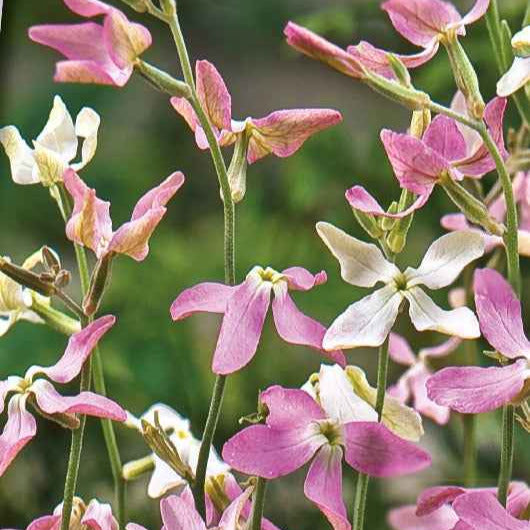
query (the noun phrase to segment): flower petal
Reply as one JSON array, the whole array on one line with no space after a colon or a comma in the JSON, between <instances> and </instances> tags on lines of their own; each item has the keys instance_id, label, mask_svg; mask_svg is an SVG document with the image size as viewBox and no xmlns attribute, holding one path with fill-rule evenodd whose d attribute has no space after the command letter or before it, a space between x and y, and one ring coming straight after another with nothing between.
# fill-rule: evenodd
<instances>
[{"instance_id":1,"label":"flower petal","mask_svg":"<svg viewBox=\"0 0 530 530\"><path fill-rule=\"evenodd\" d=\"M454 282L464 268L470 263L484 254L484 241L480 234L469 230L449 233L439 238L431 244L418 268L408 267L405 272L408 287L419 285L424 285L431 289L439 289L447 286Z\"/></svg>"},{"instance_id":2,"label":"flower petal","mask_svg":"<svg viewBox=\"0 0 530 530\"><path fill-rule=\"evenodd\" d=\"M407 340L402 336L396 333L392 332L389 335L389 342L388 347L390 358L395 362L407 366L411 366L416 362L416 358Z\"/></svg>"},{"instance_id":3,"label":"flower petal","mask_svg":"<svg viewBox=\"0 0 530 530\"><path fill-rule=\"evenodd\" d=\"M474 276L475 303L482 333L490 344L506 357L513 358L524 356L530 359L530 342L524 333L522 315L521 304L510 286L503 276L493 269L476 269Z\"/></svg>"},{"instance_id":4,"label":"flower petal","mask_svg":"<svg viewBox=\"0 0 530 530\"><path fill-rule=\"evenodd\" d=\"M444 357L452 353L462 344L462 340L457 337L452 337L447 340L437 345L429 347L423 348L419 351L419 357L423 360L427 358L437 358Z\"/></svg>"},{"instance_id":5,"label":"flower petal","mask_svg":"<svg viewBox=\"0 0 530 530\"><path fill-rule=\"evenodd\" d=\"M349 465L358 471L377 477L386 477L402 475L419 471L430 465L431 461L429 454L410 442L404 440L394 434L382 424L373 422L353 422L343 426L345 441L345 458Z\"/></svg>"},{"instance_id":6,"label":"flower petal","mask_svg":"<svg viewBox=\"0 0 530 530\"><path fill-rule=\"evenodd\" d=\"M243 518L246 522L246 518L243 515L244 508L249 502L250 497L253 491L253 487L248 487L237 497L229 505L224 512L219 522L219 530L237 530L241 528L240 523L240 519Z\"/></svg>"},{"instance_id":7,"label":"flower petal","mask_svg":"<svg viewBox=\"0 0 530 530\"><path fill-rule=\"evenodd\" d=\"M77 116L75 126L75 134L79 137L83 138L81 153L81 161L78 163L70 165L76 171L81 169L90 162L94 155L97 147L97 135L100 123L100 116L92 109L87 107L83 107Z\"/></svg>"},{"instance_id":8,"label":"flower petal","mask_svg":"<svg viewBox=\"0 0 530 530\"><path fill-rule=\"evenodd\" d=\"M340 315L336 318L327 331L324 337L323 346L326 350L345 349L366 346L379 346L384 342L397 317L402 300L402 294L392 285L387 285L351 305Z\"/></svg>"},{"instance_id":9,"label":"flower petal","mask_svg":"<svg viewBox=\"0 0 530 530\"><path fill-rule=\"evenodd\" d=\"M165 462L155 454L153 454L154 464L154 469L150 478L147 490L148 496L153 499L159 498L178 487L183 486L187 484L186 480L179 475Z\"/></svg>"},{"instance_id":10,"label":"flower petal","mask_svg":"<svg viewBox=\"0 0 530 530\"><path fill-rule=\"evenodd\" d=\"M404 292L404 295L410 303L409 314L414 327L419 331L430 330L467 339L478 338L480 334L479 324L473 312L468 307L461 307L447 311L440 308L433 301L420 287L414 287Z\"/></svg>"},{"instance_id":11,"label":"flower petal","mask_svg":"<svg viewBox=\"0 0 530 530\"><path fill-rule=\"evenodd\" d=\"M409 376L409 383L414 401L414 409L422 415L430 418L440 425L445 425L449 421L450 415L450 408L438 405L428 397L426 384L432 373L427 369L423 363L418 363L418 365L410 370Z\"/></svg>"},{"instance_id":12,"label":"flower petal","mask_svg":"<svg viewBox=\"0 0 530 530\"><path fill-rule=\"evenodd\" d=\"M468 25L476 21L482 17L486 12L489 6L490 0L476 0L476 1L470 10L462 19L461 24Z\"/></svg>"},{"instance_id":13,"label":"flower petal","mask_svg":"<svg viewBox=\"0 0 530 530\"><path fill-rule=\"evenodd\" d=\"M59 530L61 521L61 515L47 515L34 520L28 526L26 530Z\"/></svg>"},{"instance_id":14,"label":"flower petal","mask_svg":"<svg viewBox=\"0 0 530 530\"><path fill-rule=\"evenodd\" d=\"M464 137L460 131L455 120L442 115L436 116L428 127L423 137L424 143L445 158L451 161L460 159L465 157L467 149Z\"/></svg>"},{"instance_id":15,"label":"flower petal","mask_svg":"<svg viewBox=\"0 0 530 530\"><path fill-rule=\"evenodd\" d=\"M173 495L160 500L160 509L163 523L165 528L169 530L206 530L205 524L195 507L179 496Z\"/></svg>"},{"instance_id":16,"label":"flower petal","mask_svg":"<svg viewBox=\"0 0 530 530\"><path fill-rule=\"evenodd\" d=\"M451 367L443 369L432 376L426 383L428 397L440 405L445 406L462 413L476 413L492 411L509 402L516 397L523 387L529 373L526 360L520 360L509 366L484 368L480 367Z\"/></svg>"},{"instance_id":17,"label":"flower petal","mask_svg":"<svg viewBox=\"0 0 530 530\"><path fill-rule=\"evenodd\" d=\"M530 489L526 483L522 482L511 482L508 489L507 508L508 513L515 517L520 518L530 503Z\"/></svg>"},{"instance_id":18,"label":"flower petal","mask_svg":"<svg viewBox=\"0 0 530 530\"><path fill-rule=\"evenodd\" d=\"M0 129L0 140L8 157L10 162L11 174L13 181L18 184L32 184L39 183L40 181L36 167L33 152L21 136L17 128L13 126L7 126Z\"/></svg>"},{"instance_id":19,"label":"flower petal","mask_svg":"<svg viewBox=\"0 0 530 530\"><path fill-rule=\"evenodd\" d=\"M306 269L302 267L291 267L282 271L281 274L286 277L288 284L290 290L308 291L314 287L322 284L327 281L327 274L323 270L314 275Z\"/></svg>"},{"instance_id":20,"label":"flower petal","mask_svg":"<svg viewBox=\"0 0 530 530\"><path fill-rule=\"evenodd\" d=\"M112 513L112 509L110 504L100 503L96 500L92 499L89 504L80 523L89 527L94 530L118 530L118 524Z\"/></svg>"},{"instance_id":21,"label":"flower petal","mask_svg":"<svg viewBox=\"0 0 530 530\"><path fill-rule=\"evenodd\" d=\"M223 284L210 282L205 282L196 285L181 292L171 305L170 313L174 321L181 320L197 312L225 313L229 299L237 288Z\"/></svg>"},{"instance_id":22,"label":"flower petal","mask_svg":"<svg viewBox=\"0 0 530 530\"><path fill-rule=\"evenodd\" d=\"M56 63L55 73L53 80L56 82L108 85L121 87L125 85L132 74L133 70L132 66L122 70L117 69L113 64L102 64L92 60L69 60L67 61L60 61Z\"/></svg>"},{"instance_id":23,"label":"flower petal","mask_svg":"<svg viewBox=\"0 0 530 530\"><path fill-rule=\"evenodd\" d=\"M332 526L334 530L348 530L351 528L347 518L347 514L342 495L342 460L343 452L341 446L336 446L324 445L318 452L309 469L304 485L304 493L307 498L317 505L327 518Z\"/></svg>"},{"instance_id":24,"label":"flower petal","mask_svg":"<svg viewBox=\"0 0 530 530\"><path fill-rule=\"evenodd\" d=\"M465 488L454 486L436 486L423 490L417 498L416 513L419 516L423 516L431 514L435 512L445 505L450 504L459 496L467 492Z\"/></svg>"},{"instance_id":25,"label":"flower petal","mask_svg":"<svg viewBox=\"0 0 530 530\"><path fill-rule=\"evenodd\" d=\"M262 281L258 275L251 272L246 279L234 292L228 301L212 363L212 370L218 374L227 374L237 371L250 362L257 349L268 308L270 303L271 283Z\"/></svg>"},{"instance_id":26,"label":"flower petal","mask_svg":"<svg viewBox=\"0 0 530 530\"><path fill-rule=\"evenodd\" d=\"M394 509L389 512L388 518L388 522L392 529L397 530L454 530L457 522L458 518L450 506L444 506L435 512L425 516L418 516L415 512L417 507L413 505L409 505Z\"/></svg>"},{"instance_id":27,"label":"flower petal","mask_svg":"<svg viewBox=\"0 0 530 530\"><path fill-rule=\"evenodd\" d=\"M32 438L36 435L37 429L35 418L26 410L26 396L17 394L10 399L8 407L8 419L0 438L0 476L3 475L7 468L18 454Z\"/></svg>"},{"instance_id":28,"label":"flower petal","mask_svg":"<svg viewBox=\"0 0 530 530\"><path fill-rule=\"evenodd\" d=\"M70 10L77 14L88 18L107 14L116 9L98 0L63 0L64 2Z\"/></svg>"},{"instance_id":29,"label":"flower petal","mask_svg":"<svg viewBox=\"0 0 530 530\"><path fill-rule=\"evenodd\" d=\"M351 236L331 224L324 222L319 222L316 226L317 232L331 252L339 262L341 269L341 277L350 284L362 287L372 287L379 281L386 282L399 273L397 267L385 259L382 253L376 245L366 243Z\"/></svg>"},{"instance_id":30,"label":"flower petal","mask_svg":"<svg viewBox=\"0 0 530 530\"><path fill-rule=\"evenodd\" d=\"M511 66L507 72L500 78L497 84L497 95L503 97L508 97L530 82L530 57L515 57Z\"/></svg>"}]
</instances>

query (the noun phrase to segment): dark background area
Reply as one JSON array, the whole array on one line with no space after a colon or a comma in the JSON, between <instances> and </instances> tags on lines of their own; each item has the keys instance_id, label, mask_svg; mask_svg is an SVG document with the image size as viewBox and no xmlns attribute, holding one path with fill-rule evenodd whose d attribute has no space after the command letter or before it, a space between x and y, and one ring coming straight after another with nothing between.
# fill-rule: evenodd
<instances>
[{"instance_id":1,"label":"dark background area","mask_svg":"<svg viewBox=\"0 0 530 530\"><path fill-rule=\"evenodd\" d=\"M1 76L0 125L15 124L28 141L37 136L46 122L55 93L61 96L74 116L83 105L93 107L102 117L97 154L81 175L104 199L110 199L115 227L127 219L137 199L177 168L185 173L188 181L171 202L167 215L152 239L150 255L141 265L125 257L115 262L113 281L101 311L118 315L118 323L101 344L110 395L137 416L156 401L166 402L191 420L195 435L199 436L207 414L213 376L209 369L220 318L204 314L176 324L169 319L169 305L181 290L203 280L223 280L222 212L217 183L208 153L199 151L185 123L170 107L168 99L134 75L124 89L52 83L56 52L28 41L27 28L35 24L79 21L59 0L5 0L0 41ZM247 197L237 209L237 274L240 281L255 263L280 269L295 265L328 272L328 284L294 297L304 311L328 323L351 302L368 292L341 282L336 263L315 234L314 222L325 219L364 239L344 198L344 190L356 183L363 184L386 205L400 193L378 136L381 128L406 129L410 114L354 81L296 54L284 43L282 29L289 19L308 25L344 46L362 39L393 51L410 52L414 50L394 31L377 1L257 0L183 0L179 2L180 17L192 59L207 58L219 68L231 91L234 117L261 117L276 109L295 107L329 107L342 111L344 122L312 138L297 154L283 161L270 156L249 168ZM70 433L41 419L37 436L0 480L0 527L24 528L35 517L49 513L61 499ZM11 181L7 156L0 155L0 252L19 262L43 244L55 247L71 270L75 270L74 256L55 205L42 186L20 187ZM257 391L274 383L298 387L319 367L320 358L310 350L285 344L278 338L271 322L267 321L258 354L246 370L230 378L216 441L217 448L238 429L237 419L255 409ZM455 414L445 430L425 420L426 435L421 444L433 453L433 468L405 479L371 482L367 528L383 528L387 508L414 500L423 486L461 482L461 419ZM0 340L0 380L12 374L23 374L29 365L55 362L65 347L65 338L42 326L20 323ZM281 527L302 530L328 527L322 515L302 496L305 471L270 484L266 514ZM85 499L112 500L112 482L98 421L89 419L78 490ZM443 233L439 225L440 215L455 210L441 191L436 191L428 206L416 215L406 251L400 258L401 265L416 265L431 240ZM486 100L493 96L497 74L483 19L469 28L463 43L477 69ZM168 29L155 19L138 15L114 0L130 18L146 24L155 41L143 58L179 76L177 57ZM494 485L498 464L499 414L485 414L479 419L480 484ZM455 89L443 49L430 63L413 73L415 84L448 105ZM158 503L146 497L146 480L141 479L129 486L130 520L159 529ZM116 426L124 462L147 454L146 446L136 434ZM528 437L518 428L515 476L527 479L530 466ZM440 342L443 337L414 331L407 318L400 318L397 329L409 337L415 348ZM364 367L375 384L376 351L360 349L349 353L350 362ZM502 0L502 12L515 29L520 26L525 0ZM352 505L353 472L345 466L345 500ZM506 124L517 128L519 119L510 106ZM445 305L447 293L437 291L433 297ZM401 369L392 365L390 381L397 379ZM456 2L462 13L471 4ZM450 362L463 362L461 351ZM483 180L491 185L494 175Z\"/></svg>"}]
</instances>

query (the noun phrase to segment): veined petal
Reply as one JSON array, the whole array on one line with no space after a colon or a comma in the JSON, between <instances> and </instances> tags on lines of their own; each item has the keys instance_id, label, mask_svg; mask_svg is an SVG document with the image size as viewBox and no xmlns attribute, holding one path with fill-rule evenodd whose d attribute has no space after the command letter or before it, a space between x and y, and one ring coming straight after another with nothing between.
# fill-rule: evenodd
<instances>
[{"instance_id":1,"label":"veined petal","mask_svg":"<svg viewBox=\"0 0 530 530\"><path fill-rule=\"evenodd\" d=\"M382 253L376 245L366 243L351 236L331 224L324 222L319 222L316 226L317 232L331 252L339 262L341 269L341 276L347 282L353 285L364 287L373 287L378 281L389 282L399 271L396 266L385 259Z\"/></svg>"},{"instance_id":2,"label":"veined petal","mask_svg":"<svg viewBox=\"0 0 530 530\"><path fill-rule=\"evenodd\" d=\"M530 376L526 360L519 360L511 365L500 367L451 367L442 369L431 377L426 384L428 397L441 406L445 406L462 413L479 413L494 410L514 399L524 386L525 380Z\"/></svg>"},{"instance_id":3,"label":"veined petal","mask_svg":"<svg viewBox=\"0 0 530 530\"><path fill-rule=\"evenodd\" d=\"M83 524L94 530L118 530L118 524L112 513L112 509L110 505L106 503L100 503L94 499L90 501L90 502L80 523Z\"/></svg>"},{"instance_id":4,"label":"veined petal","mask_svg":"<svg viewBox=\"0 0 530 530\"><path fill-rule=\"evenodd\" d=\"M397 317L403 297L393 285L387 285L349 306L331 325L324 336L323 347L327 350L354 348L364 346L379 346L384 342Z\"/></svg>"},{"instance_id":5,"label":"veined petal","mask_svg":"<svg viewBox=\"0 0 530 530\"><path fill-rule=\"evenodd\" d=\"M21 136L17 128L13 126L7 126L0 129L0 140L8 157L10 162L11 174L13 181L18 184L34 184L40 182L38 172L34 170L35 166L35 162L33 152Z\"/></svg>"},{"instance_id":6,"label":"veined petal","mask_svg":"<svg viewBox=\"0 0 530 530\"><path fill-rule=\"evenodd\" d=\"M461 307L447 311L440 308L433 301L420 287L414 287L404 292L404 295L410 303L409 314L414 327L419 331L430 330L467 339L478 338L480 334L479 324L473 312L468 307Z\"/></svg>"},{"instance_id":7,"label":"veined petal","mask_svg":"<svg viewBox=\"0 0 530 530\"><path fill-rule=\"evenodd\" d=\"M416 505L408 505L389 511L388 522L393 530L455 530L455 525L459 519L452 508L448 506L443 506L437 511L425 516L418 516L416 513Z\"/></svg>"},{"instance_id":8,"label":"veined petal","mask_svg":"<svg viewBox=\"0 0 530 530\"><path fill-rule=\"evenodd\" d=\"M81 161L70 166L76 171L80 170L91 161L95 153L97 146L97 136L100 123L100 116L92 109L87 107L83 107L77 116L75 126L75 132L78 137L83 138L81 153Z\"/></svg>"},{"instance_id":9,"label":"veined petal","mask_svg":"<svg viewBox=\"0 0 530 530\"><path fill-rule=\"evenodd\" d=\"M178 496L173 495L161 500L160 505L160 509L163 523L165 528L169 530L206 530L205 524L197 510L185 500Z\"/></svg>"},{"instance_id":10,"label":"veined petal","mask_svg":"<svg viewBox=\"0 0 530 530\"><path fill-rule=\"evenodd\" d=\"M447 356L453 352L462 344L462 340L458 337L452 337L437 345L429 347L423 348L420 350L418 355L421 360L424 360L430 358L438 358Z\"/></svg>"},{"instance_id":11,"label":"veined petal","mask_svg":"<svg viewBox=\"0 0 530 530\"><path fill-rule=\"evenodd\" d=\"M219 522L219 530L237 530L241 528L240 523L240 519L244 516L243 512L249 501L254 488L252 487L248 487L237 497L229 505L224 512ZM246 522L246 517L244 517L244 518Z\"/></svg>"},{"instance_id":12,"label":"veined petal","mask_svg":"<svg viewBox=\"0 0 530 530\"><path fill-rule=\"evenodd\" d=\"M322 284L327 281L327 273L323 270L314 275L306 269L302 267L291 267L283 270L281 273L286 278L290 290L308 291L314 287Z\"/></svg>"},{"instance_id":13,"label":"veined petal","mask_svg":"<svg viewBox=\"0 0 530 530\"><path fill-rule=\"evenodd\" d=\"M121 87L125 85L131 76L134 68L131 66L124 69L118 69L112 62L104 63L99 63L94 60L83 60L70 60L57 62L53 79L56 82L109 85Z\"/></svg>"},{"instance_id":14,"label":"veined petal","mask_svg":"<svg viewBox=\"0 0 530 530\"><path fill-rule=\"evenodd\" d=\"M445 505L450 504L459 496L466 493L467 489L457 486L436 486L423 490L417 498L416 511L417 516L423 516L431 514L435 512Z\"/></svg>"},{"instance_id":15,"label":"veined petal","mask_svg":"<svg viewBox=\"0 0 530 530\"><path fill-rule=\"evenodd\" d=\"M197 93L200 100L206 113L210 119L211 123L219 129L231 129L231 96L222 77L213 64L205 60L201 60L196 62Z\"/></svg>"},{"instance_id":16,"label":"veined petal","mask_svg":"<svg viewBox=\"0 0 530 530\"><path fill-rule=\"evenodd\" d=\"M309 469L304 485L304 493L307 498L317 505L327 518L332 526L334 530L348 530L351 528L347 518L347 514L342 495L342 460L343 452L340 446L323 445L318 452Z\"/></svg>"},{"instance_id":17,"label":"veined petal","mask_svg":"<svg viewBox=\"0 0 530 530\"><path fill-rule=\"evenodd\" d=\"M199 125L198 119L195 112L193 108L186 98L172 97L170 100L171 105L172 105L176 112L182 116L192 131L195 132Z\"/></svg>"},{"instance_id":18,"label":"veined petal","mask_svg":"<svg viewBox=\"0 0 530 530\"><path fill-rule=\"evenodd\" d=\"M179 295L172 303L170 311L173 321L181 320L197 312L225 313L227 307L228 301L233 294L237 287L211 282L205 282L196 285L183 291Z\"/></svg>"},{"instance_id":19,"label":"veined petal","mask_svg":"<svg viewBox=\"0 0 530 530\"><path fill-rule=\"evenodd\" d=\"M383 477L397 476L419 471L430 465L431 461L429 454L410 442L406 441L395 435L382 424L373 422L353 422L343 426L345 441L345 459L352 468L372 476Z\"/></svg>"},{"instance_id":20,"label":"veined petal","mask_svg":"<svg viewBox=\"0 0 530 530\"><path fill-rule=\"evenodd\" d=\"M34 418L26 409L26 396L17 394L10 399L8 407L8 419L0 438L0 476L3 475L7 468L18 454L35 435L37 431L36 422Z\"/></svg>"},{"instance_id":21,"label":"veined petal","mask_svg":"<svg viewBox=\"0 0 530 530\"><path fill-rule=\"evenodd\" d=\"M61 515L47 515L34 520L28 526L26 530L59 530L61 522Z\"/></svg>"},{"instance_id":22,"label":"veined petal","mask_svg":"<svg viewBox=\"0 0 530 530\"><path fill-rule=\"evenodd\" d=\"M407 366L411 366L416 362L416 358L407 340L402 336L392 331L389 336L389 342L388 347L390 358L395 362Z\"/></svg>"},{"instance_id":23,"label":"veined petal","mask_svg":"<svg viewBox=\"0 0 530 530\"><path fill-rule=\"evenodd\" d=\"M422 415L430 418L440 425L444 425L449 421L450 415L450 408L439 405L430 399L427 393L427 389L426 384L432 374L430 373L423 363L418 363L418 365L411 369L408 375L409 383L413 397L414 409Z\"/></svg>"},{"instance_id":24,"label":"veined petal","mask_svg":"<svg viewBox=\"0 0 530 530\"><path fill-rule=\"evenodd\" d=\"M506 357L513 358L524 356L530 359L530 342L524 333L522 315L521 304L510 286L503 276L493 269L479 269L475 271L474 278L475 303L482 333L491 345Z\"/></svg>"},{"instance_id":25,"label":"veined petal","mask_svg":"<svg viewBox=\"0 0 530 530\"><path fill-rule=\"evenodd\" d=\"M490 0L476 0L474 4L468 13L462 18L461 23L463 25L468 25L476 21L482 17L486 12L489 6Z\"/></svg>"},{"instance_id":26,"label":"veined petal","mask_svg":"<svg viewBox=\"0 0 530 530\"><path fill-rule=\"evenodd\" d=\"M507 503L506 509L512 516L520 518L530 503L530 488L525 482L511 482L509 485Z\"/></svg>"},{"instance_id":27,"label":"veined petal","mask_svg":"<svg viewBox=\"0 0 530 530\"><path fill-rule=\"evenodd\" d=\"M100 15L105 15L116 9L98 0L63 0L64 2L71 11L77 14L87 18L94 17Z\"/></svg>"},{"instance_id":28,"label":"veined petal","mask_svg":"<svg viewBox=\"0 0 530 530\"><path fill-rule=\"evenodd\" d=\"M408 267L405 272L407 279L407 286L411 287L422 284L431 289L438 289L450 285L467 265L484 254L484 241L480 235L472 231L458 231L443 235L432 243L425 255L418 269Z\"/></svg>"},{"instance_id":29,"label":"veined petal","mask_svg":"<svg viewBox=\"0 0 530 530\"><path fill-rule=\"evenodd\" d=\"M451 161L460 159L466 157L466 143L464 137L460 131L455 120L442 115L436 116L428 127L423 137L424 143L446 159Z\"/></svg>"},{"instance_id":30,"label":"veined petal","mask_svg":"<svg viewBox=\"0 0 530 530\"><path fill-rule=\"evenodd\" d=\"M499 80L497 84L497 95L503 97L507 97L514 93L527 84L530 80L530 57L515 57L513 63L509 69Z\"/></svg>"}]
</instances>

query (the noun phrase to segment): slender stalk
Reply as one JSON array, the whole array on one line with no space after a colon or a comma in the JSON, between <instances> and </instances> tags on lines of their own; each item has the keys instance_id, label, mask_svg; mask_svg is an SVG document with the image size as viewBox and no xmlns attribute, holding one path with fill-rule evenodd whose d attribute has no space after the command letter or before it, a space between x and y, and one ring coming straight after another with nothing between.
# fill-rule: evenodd
<instances>
[{"instance_id":1,"label":"slender stalk","mask_svg":"<svg viewBox=\"0 0 530 530\"><path fill-rule=\"evenodd\" d=\"M264 506L267 484L267 480L258 476L255 490L253 495L252 512L250 522L249 530L260 530L263 516Z\"/></svg>"},{"instance_id":2,"label":"slender stalk","mask_svg":"<svg viewBox=\"0 0 530 530\"><path fill-rule=\"evenodd\" d=\"M70 336L80 330L80 325L79 321L68 316L54 308L50 305L42 302L37 297L33 297L31 306L31 310L38 314L48 326L65 335Z\"/></svg>"},{"instance_id":3,"label":"slender stalk","mask_svg":"<svg viewBox=\"0 0 530 530\"><path fill-rule=\"evenodd\" d=\"M369 476L359 472L356 487L356 492L354 500L354 506L352 526L352 530L362 530L364 527L365 512L369 480Z\"/></svg>"},{"instance_id":4,"label":"slender stalk","mask_svg":"<svg viewBox=\"0 0 530 530\"><path fill-rule=\"evenodd\" d=\"M506 507L508 489L512 473L513 464L514 442L514 429L515 417L513 405L508 404L503 407L502 420L502 435L501 458L498 482L498 489L497 496L499 501Z\"/></svg>"}]
</instances>

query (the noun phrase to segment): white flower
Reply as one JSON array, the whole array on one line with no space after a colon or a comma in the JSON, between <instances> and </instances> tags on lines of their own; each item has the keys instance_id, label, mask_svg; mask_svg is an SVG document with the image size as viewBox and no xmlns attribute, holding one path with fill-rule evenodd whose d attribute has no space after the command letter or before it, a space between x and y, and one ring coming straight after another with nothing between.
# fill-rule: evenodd
<instances>
[{"instance_id":1,"label":"white flower","mask_svg":"<svg viewBox=\"0 0 530 530\"><path fill-rule=\"evenodd\" d=\"M43 130L33 142L34 149L30 148L15 126L7 126L0 129L0 140L10 160L11 172L13 181L18 184L32 184L41 183L47 187L62 180L63 173L69 167L77 171L84 167L94 156L97 144L97 134L100 122L100 116L93 110L86 107L82 109L77 116L75 125L63 101L59 96L55 96L54 103L47 122ZM81 150L81 162L72 163L78 152L78 137L83 139Z\"/></svg>"},{"instance_id":2,"label":"white flower","mask_svg":"<svg viewBox=\"0 0 530 530\"><path fill-rule=\"evenodd\" d=\"M512 94L530 82L530 24L514 35L511 42L515 57L510 69L501 77L497 84L497 94L502 97L506 97Z\"/></svg>"},{"instance_id":3,"label":"white flower","mask_svg":"<svg viewBox=\"0 0 530 530\"><path fill-rule=\"evenodd\" d=\"M327 350L354 348L364 346L379 346L385 341L396 319L404 299L409 301L409 313L412 323L418 331L431 330L463 338L476 338L480 336L479 324L473 312L465 306L446 311L437 306L419 285L424 285L431 289L438 289L449 285L455 280L466 265L484 254L483 237L471 231L459 231L442 236L431 245L418 268L409 267L403 272L387 260L376 245L362 242L330 224L321 222L317 224L317 232L340 263L342 279L354 286L371 287L382 281L384 286L351 305L332 323L323 340L323 347Z\"/></svg>"}]
</instances>

